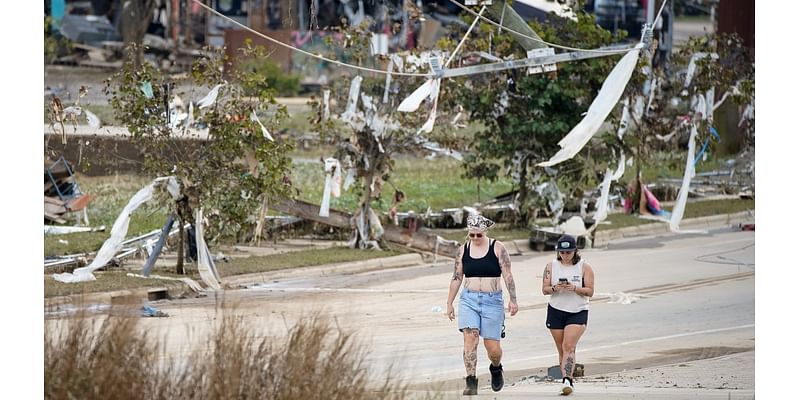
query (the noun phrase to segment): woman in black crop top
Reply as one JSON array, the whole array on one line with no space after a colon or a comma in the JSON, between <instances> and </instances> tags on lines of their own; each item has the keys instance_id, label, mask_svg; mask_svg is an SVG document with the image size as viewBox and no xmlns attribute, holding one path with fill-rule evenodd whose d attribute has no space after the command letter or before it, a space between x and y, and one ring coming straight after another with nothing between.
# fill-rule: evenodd
<instances>
[{"instance_id":1,"label":"woman in black crop top","mask_svg":"<svg viewBox=\"0 0 800 400\"><path fill-rule=\"evenodd\" d=\"M477 395L477 347L481 336L491 363L489 367L492 378L492 389L497 392L503 388L502 355L500 340L504 335L503 331L505 315L501 281L505 281L509 296L508 310L512 316L518 312L515 285L511 271L510 256L502 243L487 237L487 231L494 223L490 220L479 215L474 215L467 218L468 241L460 247L455 262L455 269L449 288L447 304L447 313L451 321L455 319L455 312L453 302L463 282L459 305L459 331L463 332L464 342L463 358L466 371L466 388L463 395Z\"/></svg>"}]
</instances>

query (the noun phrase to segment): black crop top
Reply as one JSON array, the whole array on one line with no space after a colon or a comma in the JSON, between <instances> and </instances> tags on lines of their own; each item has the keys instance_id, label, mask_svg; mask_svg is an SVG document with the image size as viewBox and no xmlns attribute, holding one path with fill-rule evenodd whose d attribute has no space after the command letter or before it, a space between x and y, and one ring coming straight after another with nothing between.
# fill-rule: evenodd
<instances>
[{"instance_id":1,"label":"black crop top","mask_svg":"<svg viewBox=\"0 0 800 400\"><path fill-rule=\"evenodd\" d=\"M477 259L470 257L469 242L465 247L462 259L463 272L465 277L501 277L501 270L499 261L494 251L494 244L497 240L492 240L487 253L484 257Z\"/></svg>"}]
</instances>

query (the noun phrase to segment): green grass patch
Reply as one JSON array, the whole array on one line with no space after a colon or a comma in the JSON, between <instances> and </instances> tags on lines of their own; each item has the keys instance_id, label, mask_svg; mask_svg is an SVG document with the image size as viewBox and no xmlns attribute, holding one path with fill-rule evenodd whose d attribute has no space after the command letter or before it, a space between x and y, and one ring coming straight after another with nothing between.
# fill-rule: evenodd
<instances>
[{"instance_id":1,"label":"green grass patch","mask_svg":"<svg viewBox=\"0 0 800 400\"><path fill-rule=\"evenodd\" d=\"M244 274L264 272L327 264L351 262L395 256L409 253L409 251L393 245L389 250L380 251L352 249L345 247L299 251L268 256L254 256L243 258L234 258L227 262L216 262L215 264L221 277L225 277ZM177 285L182 283L168 280L149 279L127 276L128 271L95 271L96 281L69 283L56 282L50 275L45 276L45 297L76 295L98 292L104 292L147 287L162 287L166 285ZM173 277L180 277L174 273L174 267L157 267L152 274ZM201 279L196 269L196 264L186 264L185 269L188 277L199 282Z\"/></svg>"},{"instance_id":2,"label":"green grass patch","mask_svg":"<svg viewBox=\"0 0 800 400\"><path fill-rule=\"evenodd\" d=\"M438 158L430 160L402 156L397 158L394 171L391 178L391 184L384 183L380 201L374 203L373 207L383 212L388 211L391 206L391 201L394 191L392 185L406 194L406 200L398 208L400 212L413 211L423 214L429 206L434 212L445 208L460 207L473 204L479 201L484 201L511 190L512 186L510 178L503 177L494 183L481 182L479 196L478 181L461 177L462 170L461 162L451 158ZM317 204L321 202L324 182L323 167L321 163L294 164L292 182L300 191L300 199ZM360 198L357 186L353 185L338 198L331 198L331 208L352 212L356 209Z\"/></svg>"},{"instance_id":3,"label":"green grass patch","mask_svg":"<svg viewBox=\"0 0 800 400\"><path fill-rule=\"evenodd\" d=\"M182 285L182 283L174 281L151 279L127 276L128 271L96 271L94 274L98 280L85 282L69 283L64 283L57 281L50 275L45 275L44 280L44 292L45 298L70 295L77 295L100 292L107 292L140 288L151 287L163 287L167 285ZM167 275L160 271L158 275Z\"/></svg>"},{"instance_id":4,"label":"green grass patch","mask_svg":"<svg viewBox=\"0 0 800 400\"><path fill-rule=\"evenodd\" d=\"M712 200L696 201L687 203L683 219L703 217L715 215L724 215L737 213L751 210L755 210L755 200L729 199L723 199L719 200ZM639 218L638 216L627 214L610 214L607 219L612 224L602 224L597 227L597 231L610 230L652 223L661 223Z\"/></svg>"},{"instance_id":5,"label":"green grass patch","mask_svg":"<svg viewBox=\"0 0 800 400\"><path fill-rule=\"evenodd\" d=\"M216 263L219 274L223 277L243 274L263 272L326 264L361 261L371 259L395 256L408 253L399 249L392 249L381 251L352 249L345 247L334 247L334 248L300 251L268 256L253 256L245 258L234 258L229 263Z\"/></svg>"}]
</instances>

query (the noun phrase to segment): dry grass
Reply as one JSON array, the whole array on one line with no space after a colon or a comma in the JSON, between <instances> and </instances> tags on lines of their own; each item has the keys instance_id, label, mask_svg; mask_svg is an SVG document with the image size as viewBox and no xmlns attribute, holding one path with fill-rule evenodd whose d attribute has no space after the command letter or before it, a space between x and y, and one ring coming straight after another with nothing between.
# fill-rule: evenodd
<instances>
[{"instance_id":1,"label":"dry grass","mask_svg":"<svg viewBox=\"0 0 800 400\"><path fill-rule=\"evenodd\" d=\"M364 362L368 351L353 333L345 331L319 313L300 319L284 338L275 338L258 334L240 318L227 310L218 327L207 340L207 347L190 355L188 359L177 362L158 361L168 359L159 342L137 327L138 318L111 316L100 321L84 316L63 320L47 320L45 327L45 399L276 399L401 399L409 397L407 386L392 379L390 373L376 384Z\"/></svg>"}]
</instances>

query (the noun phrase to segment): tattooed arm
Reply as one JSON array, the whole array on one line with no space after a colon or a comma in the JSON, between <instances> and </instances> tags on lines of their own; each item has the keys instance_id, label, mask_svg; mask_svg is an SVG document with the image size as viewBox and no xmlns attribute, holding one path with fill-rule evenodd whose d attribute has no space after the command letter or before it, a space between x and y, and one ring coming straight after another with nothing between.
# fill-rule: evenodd
<instances>
[{"instance_id":1,"label":"tattooed arm","mask_svg":"<svg viewBox=\"0 0 800 400\"><path fill-rule=\"evenodd\" d=\"M453 302L464 278L462 262L462 258L464 249L464 245L461 245L458 250L454 265L454 270L449 287L447 303L447 310L448 318L452 321L455 317Z\"/></svg>"},{"instance_id":2,"label":"tattooed arm","mask_svg":"<svg viewBox=\"0 0 800 400\"><path fill-rule=\"evenodd\" d=\"M495 243L495 252L499 260L501 269L501 273L506 284L507 289L509 293L509 309L510 315L514 316L518 310L516 289L515 284L511 270L511 260L507 250L501 242L497 241Z\"/></svg>"},{"instance_id":3,"label":"tattooed arm","mask_svg":"<svg viewBox=\"0 0 800 400\"><path fill-rule=\"evenodd\" d=\"M555 293L555 287L552 283L551 278L552 273L551 272L552 267L550 262L545 267L543 274L542 289L542 293L545 295L551 295Z\"/></svg>"}]
</instances>

